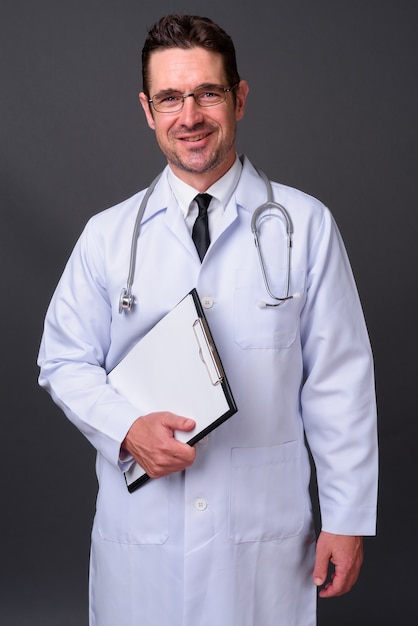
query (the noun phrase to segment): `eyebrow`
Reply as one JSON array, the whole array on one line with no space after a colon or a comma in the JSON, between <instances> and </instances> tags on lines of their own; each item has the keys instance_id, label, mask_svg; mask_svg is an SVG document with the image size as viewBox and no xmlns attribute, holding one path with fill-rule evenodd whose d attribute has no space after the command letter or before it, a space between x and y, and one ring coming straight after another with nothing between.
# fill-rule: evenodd
<instances>
[{"instance_id":1,"label":"eyebrow","mask_svg":"<svg viewBox=\"0 0 418 626\"><path fill-rule=\"evenodd\" d=\"M222 85L215 83L202 83L195 87L193 91L189 93L194 93L197 89L201 89L202 88L210 90L210 89L215 87L224 89L223 85ZM155 97L167 95L174 92L182 94L185 93L178 89L172 88L169 88L161 90L152 96L153 98Z\"/></svg>"}]
</instances>

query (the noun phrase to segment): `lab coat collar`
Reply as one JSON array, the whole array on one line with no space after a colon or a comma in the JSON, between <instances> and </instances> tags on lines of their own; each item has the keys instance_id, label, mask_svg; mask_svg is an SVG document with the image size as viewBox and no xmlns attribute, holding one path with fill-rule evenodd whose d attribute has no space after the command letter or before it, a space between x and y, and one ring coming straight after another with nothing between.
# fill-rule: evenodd
<instances>
[{"instance_id":1,"label":"lab coat collar","mask_svg":"<svg viewBox=\"0 0 418 626\"><path fill-rule=\"evenodd\" d=\"M242 172L235 191L232 196L235 200L236 205L247 211L252 212L263 202L267 199L266 195L265 184L254 167L246 156L240 156L243 166ZM168 180L168 164L162 172L154 191L149 198L144 215L143 224L159 212L164 211L176 204L176 201Z\"/></svg>"},{"instance_id":2,"label":"lab coat collar","mask_svg":"<svg viewBox=\"0 0 418 626\"><path fill-rule=\"evenodd\" d=\"M144 213L143 222L144 223L153 217L158 213L166 210L169 205L176 201L168 181L168 164L162 172L154 190L149 199ZM145 194L146 190L142 193Z\"/></svg>"},{"instance_id":3,"label":"lab coat collar","mask_svg":"<svg viewBox=\"0 0 418 626\"><path fill-rule=\"evenodd\" d=\"M240 156L243 166L241 176L235 191L235 197L236 205L251 213L261 204L267 200L267 193L264 182L253 165L247 157L245 155Z\"/></svg>"}]
</instances>

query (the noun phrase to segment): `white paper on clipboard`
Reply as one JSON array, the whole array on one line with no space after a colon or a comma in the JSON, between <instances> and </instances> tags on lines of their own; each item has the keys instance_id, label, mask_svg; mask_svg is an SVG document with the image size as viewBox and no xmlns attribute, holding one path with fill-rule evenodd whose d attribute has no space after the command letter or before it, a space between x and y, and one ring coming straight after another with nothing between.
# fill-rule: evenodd
<instances>
[{"instance_id":1,"label":"white paper on clipboard","mask_svg":"<svg viewBox=\"0 0 418 626\"><path fill-rule=\"evenodd\" d=\"M194 288L183 300L154 326L132 349L127 355L108 375L108 382L134 406L138 407L139 415L157 411L169 411L195 420L196 428L190 432L175 431L176 438L192 445L222 423L237 411L236 405L200 303L197 292ZM125 475L128 490L132 492L150 479L138 464L134 464Z\"/></svg>"}]
</instances>

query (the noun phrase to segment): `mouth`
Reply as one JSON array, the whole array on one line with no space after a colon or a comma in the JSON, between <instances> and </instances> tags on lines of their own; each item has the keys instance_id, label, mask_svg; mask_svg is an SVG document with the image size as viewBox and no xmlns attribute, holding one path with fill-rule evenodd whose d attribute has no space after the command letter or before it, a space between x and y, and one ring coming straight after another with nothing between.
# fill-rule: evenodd
<instances>
[{"instance_id":1,"label":"mouth","mask_svg":"<svg viewBox=\"0 0 418 626\"><path fill-rule=\"evenodd\" d=\"M211 133L202 133L202 134L191 136L186 137L182 137L180 138L181 140L186 142L195 143L207 138L210 134Z\"/></svg>"}]
</instances>

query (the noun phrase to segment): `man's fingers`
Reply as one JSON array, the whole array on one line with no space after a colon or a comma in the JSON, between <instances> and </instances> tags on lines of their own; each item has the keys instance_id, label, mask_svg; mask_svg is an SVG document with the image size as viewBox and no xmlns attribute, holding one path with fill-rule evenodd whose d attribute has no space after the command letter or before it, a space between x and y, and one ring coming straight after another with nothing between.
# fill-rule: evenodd
<instances>
[{"instance_id":1,"label":"man's fingers","mask_svg":"<svg viewBox=\"0 0 418 626\"><path fill-rule=\"evenodd\" d=\"M129 452L150 477L158 478L174 472L183 470L191 465L195 458L196 452L194 448L175 439L174 430L191 431L195 426L194 420L168 412L159 412L145 415L136 420L129 431L122 446Z\"/></svg>"}]
</instances>

